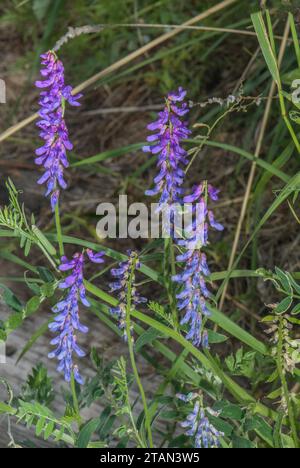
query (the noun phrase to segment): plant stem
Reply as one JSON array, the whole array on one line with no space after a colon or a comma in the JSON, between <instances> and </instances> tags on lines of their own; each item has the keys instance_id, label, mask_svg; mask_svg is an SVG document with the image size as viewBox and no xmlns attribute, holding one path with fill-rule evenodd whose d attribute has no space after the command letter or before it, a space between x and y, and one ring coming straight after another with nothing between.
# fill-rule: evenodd
<instances>
[{"instance_id":1,"label":"plant stem","mask_svg":"<svg viewBox=\"0 0 300 468\"><path fill-rule=\"evenodd\" d=\"M43 245L40 242L37 244L38 246L41 250L45 256L48 260L51 265L54 269L55 270L57 271L57 265L56 263L51 257L46 250Z\"/></svg>"},{"instance_id":2,"label":"plant stem","mask_svg":"<svg viewBox=\"0 0 300 468\"><path fill-rule=\"evenodd\" d=\"M171 274L173 277L176 273L175 261L174 248L173 243L171 238L166 238L165 240L164 271L164 279L171 311L174 324L174 327L177 331L178 327L178 320L176 302L174 296L173 284L170 278L170 264L171 266Z\"/></svg>"},{"instance_id":3,"label":"plant stem","mask_svg":"<svg viewBox=\"0 0 300 468\"><path fill-rule=\"evenodd\" d=\"M62 236L61 222L60 218L59 201L57 201L55 208L55 218L56 226L57 236L59 247L60 256L63 256L64 254L64 248Z\"/></svg>"},{"instance_id":4,"label":"plant stem","mask_svg":"<svg viewBox=\"0 0 300 468\"><path fill-rule=\"evenodd\" d=\"M150 448L153 448L153 439L152 435L151 424L147 402L143 386L138 373L133 346L133 340L131 334L131 318L132 296L132 286L136 264L136 261L133 261L132 264L130 275L127 287L127 294L126 317L126 331L130 358L133 371L141 396L143 404L145 416L145 426L148 433L148 436Z\"/></svg>"},{"instance_id":5,"label":"plant stem","mask_svg":"<svg viewBox=\"0 0 300 468\"><path fill-rule=\"evenodd\" d=\"M79 429L82 421L80 414L80 410L77 396L76 389L74 374L72 371L71 378L71 391L73 400L73 404L76 415L76 416L78 423L78 424Z\"/></svg>"},{"instance_id":6,"label":"plant stem","mask_svg":"<svg viewBox=\"0 0 300 468\"><path fill-rule=\"evenodd\" d=\"M147 448L145 445L144 441L141 438L138 430L136 426L132 412L129 396L129 393L128 388L127 386L126 400L128 407L130 407L129 417L130 419L133 430L134 431L136 440L140 446L140 448Z\"/></svg>"},{"instance_id":7,"label":"plant stem","mask_svg":"<svg viewBox=\"0 0 300 468\"><path fill-rule=\"evenodd\" d=\"M282 354L283 356L283 339L284 323L284 319L281 315L279 318L278 342L277 355L277 365L278 371L282 386L283 394L285 400L287 405L288 411L288 415L290 423L292 434L293 439L295 444L295 448L299 448L299 441L298 437L296 421L295 416L293 405L290 399L289 390L286 378L285 370L284 368Z\"/></svg>"}]
</instances>

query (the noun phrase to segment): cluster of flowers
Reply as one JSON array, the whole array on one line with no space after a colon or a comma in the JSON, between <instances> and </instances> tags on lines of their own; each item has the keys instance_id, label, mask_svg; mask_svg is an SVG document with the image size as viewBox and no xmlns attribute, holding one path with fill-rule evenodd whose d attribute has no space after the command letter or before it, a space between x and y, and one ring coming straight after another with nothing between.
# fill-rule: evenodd
<instances>
[{"instance_id":1,"label":"cluster of flowers","mask_svg":"<svg viewBox=\"0 0 300 468\"><path fill-rule=\"evenodd\" d=\"M110 283L110 288L111 292L118 291L118 295L119 303L117 307L110 308L111 314L117 317L120 329L123 330L123 337L126 342L128 338L126 330L126 313L129 301L132 306L142 303L146 303L147 299L139 295L139 294L135 285L135 273L140 267L140 263L137 252L132 251L128 252L129 260L120 263L118 267L111 270L114 281ZM128 297L128 292L130 293L130 297ZM133 331L131 328L131 335Z\"/></svg>"},{"instance_id":2,"label":"cluster of flowers","mask_svg":"<svg viewBox=\"0 0 300 468\"><path fill-rule=\"evenodd\" d=\"M64 169L69 166L66 150L71 150L73 146L69 139L68 130L64 118L65 105L67 101L71 106L80 106L79 102L80 94L72 96L72 86L65 86L64 67L61 61L57 59L56 55L52 50L41 56L43 67L40 74L45 78L43 81L37 81L36 86L41 89L39 104L40 106L39 115L41 119L36 123L40 130L40 137L45 141L44 145L36 150L36 164L44 167L44 175L38 180L38 184L47 184L47 188L45 196L50 196L52 210L54 210L59 198L60 188L65 189L67 186L64 176Z\"/></svg>"},{"instance_id":3,"label":"cluster of flowers","mask_svg":"<svg viewBox=\"0 0 300 468\"><path fill-rule=\"evenodd\" d=\"M205 255L202 250L208 243L208 224L219 231L224 228L214 220L213 212L206 207L208 198L215 202L218 198L218 191L206 183L197 186L191 195L184 196L183 184L185 175L184 169L188 163L187 153L182 146L182 141L192 134L183 118L190 111L185 101L186 91L180 87L177 92L171 93L167 96L164 110L159 113L158 120L149 125L148 129L155 133L147 138L151 145L144 147L144 151L157 155L159 172L154 181L155 187L145 193L150 196L160 195L159 204L160 209L176 204L197 203L195 220L187 229L182 240L178 241L178 245L183 251L177 258L178 262L184 263L183 271L173 277L173 281L180 284L181 290L177 297L179 310L185 310L181 325L189 324L188 338L197 346L208 346L208 335L203 326L203 316L210 315L205 301L210 297L205 280L209 273ZM46 143L36 150L36 164L43 166L45 171L38 184L47 183L46 197L50 195L52 211L56 207L61 187L65 190L64 169L68 167L67 151L72 149L64 116L66 102L73 106L78 106L81 95L74 96L72 86L65 86L64 66L52 50L41 56L43 67L41 71L44 81L36 81L36 86L42 89L40 96L40 119L37 124L40 129L40 136ZM79 356L85 355L76 343L76 330L86 333L88 329L79 322L79 299L84 305L89 306L85 293L83 278L84 254L75 254L71 262L63 256L60 271L72 270L72 274L60 283L60 288L69 290L67 297L56 305L53 311L57 314L53 323L50 324L50 329L60 334L50 342L58 348L48 356L58 358L59 362L58 370L64 373L65 379L69 381L73 372L77 381L81 383L82 379L72 359L73 351ZM111 308L111 313L117 316L120 328L124 330L124 338L128 339L126 331L126 310L129 298L134 306L147 300L138 294L134 284L136 271L139 267L139 261L136 252L130 252L128 261L121 263L118 268L111 270L115 281L110 284L111 291L118 291L119 306ZM87 249L87 253L92 262L102 263L102 253L95 255ZM132 296L128 298L128 289L129 287Z\"/></svg>"},{"instance_id":4,"label":"cluster of flowers","mask_svg":"<svg viewBox=\"0 0 300 468\"><path fill-rule=\"evenodd\" d=\"M209 420L207 414L217 417L220 414L209 408L204 408L200 397L197 394L191 393L187 395L177 394L178 398L186 403L196 400L195 401L193 408L191 412L184 421L179 424L186 430L185 435L194 439L194 448L221 448L220 440L224 435L223 433L217 430Z\"/></svg>"},{"instance_id":5,"label":"cluster of flowers","mask_svg":"<svg viewBox=\"0 0 300 468\"><path fill-rule=\"evenodd\" d=\"M154 142L153 146L148 146L143 149L154 154L158 154L158 161L159 173L154 180L155 188L145 193L149 195L160 195L159 204L162 210L166 205L174 206L179 203L183 205L188 204L194 204L191 209L196 217L184 233L184 239L177 241L177 231L172 229L176 242L185 252L177 257L177 261L185 264L182 272L173 277L173 281L183 286L177 297L179 310L185 310L185 314L181 322L182 325L189 324L190 328L187 337L196 346L208 347L208 334L203 328L203 316L208 316L209 312L206 305L206 301L210 296L205 280L210 274L207 264L206 257L202 250L208 243L208 225L219 231L223 230L223 226L215 221L214 214L207 206L208 197L215 202L218 198L218 191L206 183L196 186L191 195L185 196L182 187L185 175L183 168L188 163L186 151L182 148L181 143L183 139L188 137L191 133L186 124L181 119L188 111L188 107L184 100L187 92L180 87L177 93L170 93L166 100L166 107L159 115L159 119L148 126L149 130L158 132L148 138L148 142Z\"/></svg>"},{"instance_id":6,"label":"cluster of flowers","mask_svg":"<svg viewBox=\"0 0 300 468\"><path fill-rule=\"evenodd\" d=\"M177 297L179 311L184 310L185 314L181 322L182 325L189 324L190 328L187 334L187 339L193 342L194 346L202 346L207 348L209 344L207 331L203 327L203 317L209 317L210 313L205 302L210 298L210 293L206 285L206 279L210 274L205 253L201 249L208 245L208 233L209 225L220 232L224 229L222 225L216 222L212 211L208 210L207 203L208 197L213 201L218 201L218 191L210 185L204 183L194 188L192 195L184 197L184 203L193 203L198 202L192 207L195 211L196 217L187 230L185 239L178 241L178 244L183 247L184 253L177 256L177 262L184 263L184 267L181 273L173 277L173 281L180 284L181 290Z\"/></svg>"},{"instance_id":7,"label":"cluster of flowers","mask_svg":"<svg viewBox=\"0 0 300 468\"><path fill-rule=\"evenodd\" d=\"M88 328L80 323L79 316L79 303L81 302L84 306L89 307L90 305L86 297L86 293L83 274L84 264L84 253L76 253L71 260L64 256L61 260L60 271L64 272L69 271L70 275L68 276L59 283L59 288L68 291L68 295L51 309L56 314L53 322L48 326L51 331L58 334L51 342L52 345L57 346L55 350L49 354L49 358L57 358L59 362L57 370L63 373L66 381L70 383L72 372L75 379L79 384L85 383L79 372L78 366L74 364L73 359L74 352L79 357L85 356L85 352L78 346L76 332L79 331L83 333L88 333ZM103 258L104 252L95 253L91 250L87 248L86 252L91 262L99 264L104 262Z\"/></svg>"},{"instance_id":8,"label":"cluster of flowers","mask_svg":"<svg viewBox=\"0 0 300 468\"><path fill-rule=\"evenodd\" d=\"M187 92L180 87L177 93L171 93L167 96L164 110L160 112L158 120L148 125L148 130L156 132L146 139L154 145L143 147L144 152L149 152L158 156L158 163L159 173L154 180L155 185L153 189L146 191L146 195L151 196L160 194L159 204L161 208L166 205L171 205L179 201L183 192L181 187L183 183L185 174L183 169L188 164L187 153L181 145L182 140L187 138L192 133L188 128L186 123L180 119L189 112L187 104L183 102Z\"/></svg>"}]
</instances>

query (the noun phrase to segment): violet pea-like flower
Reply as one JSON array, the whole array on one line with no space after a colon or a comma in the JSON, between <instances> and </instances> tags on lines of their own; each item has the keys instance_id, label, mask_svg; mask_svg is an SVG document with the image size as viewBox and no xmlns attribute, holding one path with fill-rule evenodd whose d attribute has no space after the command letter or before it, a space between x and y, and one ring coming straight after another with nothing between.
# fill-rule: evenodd
<instances>
[{"instance_id":1,"label":"violet pea-like flower","mask_svg":"<svg viewBox=\"0 0 300 468\"><path fill-rule=\"evenodd\" d=\"M220 448L221 444L221 438L225 435L216 429L213 424L209 420L207 414L211 415L215 417L220 414L209 408L204 408L200 398L195 394L191 393L187 395L178 394L177 397L181 400L188 404L194 400L196 400L192 410L188 415L184 421L180 423L181 427L185 429L185 435L192 438L194 447L199 449Z\"/></svg>"},{"instance_id":2,"label":"violet pea-like flower","mask_svg":"<svg viewBox=\"0 0 300 468\"><path fill-rule=\"evenodd\" d=\"M44 145L37 149L35 163L39 166L43 166L44 170L42 177L38 181L38 185L46 184L47 187L45 195L46 197L50 196L52 210L54 210L59 198L60 189L66 189L67 184L64 178L64 171L69 165L67 155L67 151L72 150L73 146L69 139L68 130L64 118L65 104L68 103L72 106L80 106L78 101L82 94L73 95L71 86L65 86L64 70L64 66L53 51L50 51L45 54L41 55L42 62L41 76L46 79L36 82L36 86L41 90L39 104L40 107L39 112L40 120L36 123L40 131L39 136L45 141Z\"/></svg>"},{"instance_id":3,"label":"violet pea-like flower","mask_svg":"<svg viewBox=\"0 0 300 468\"><path fill-rule=\"evenodd\" d=\"M213 212L207 206L207 199L209 198L213 201L217 201L219 191L214 188L210 185L204 183L195 187L192 194L188 195L183 198L184 203L193 203L192 210L196 218L185 230L186 235L184 239L178 241L178 245L185 250L177 256L177 261L184 264L183 270L178 274L173 276L172 280L181 286L180 291L177 295L177 306L179 311L185 311L180 325L188 325L188 330L186 336L195 346L209 347L208 333L204 326L204 318L208 318L210 314L207 303L211 295L206 285L207 277L210 277L210 273L207 263L207 258L202 249L208 245L208 238L209 226L219 231L224 229L222 225L216 221Z\"/></svg>"},{"instance_id":4,"label":"violet pea-like flower","mask_svg":"<svg viewBox=\"0 0 300 468\"><path fill-rule=\"evenodd\" d=\"M80 322L79 314L80 316L79 306L80 302L86 307L91 306L87 299L83 273L84 265L84 253L76 253L70 261L66 256L62 257L59 268L61 272L67 272L67 276L59 283L59 289L68 291L66 297L61 300L54 306L52 310L55 315L54 320L50 323L49 329L58 335L50 343L57 348L48 355L49 358L56 358L59 362L57 370L64 374L65 381L70 382L72 374L73 373L75 380L82 385L84 381L79 371L78 367L74 362L74 354L80 358L85 356L85 353L77 343L77 331L85 334L88 332L88 328ZM87 253L90 260L94 263L103 263L104 252L95 253L88 248Z\"/></svg>"},{"instance_id":5,"label":"violet pea-like flower","mask_svg":"<svg viewBox=\"0 0 300 468\"><path fill-rule=\"evenodd\" d=\"M160 195L159 206L162 210L165 205L171 205L179 201L183 191L181 187L183 183L185 174L184 169L188 162L187 153L182 146L182 140L188 138L191 132L188 128L186 122L181 120L189 111L187 104L183 102L187 92L180 87L177 93L171 93L167 96L165 108L158 116L158 120L148 125L148 129L155 133L147 138L150 145L144 147L143 151L157 155L157 166L159 170L158 174L154 179L154 188L146 191L146 195L151 196Z\"/></svg>"}]
</instances>

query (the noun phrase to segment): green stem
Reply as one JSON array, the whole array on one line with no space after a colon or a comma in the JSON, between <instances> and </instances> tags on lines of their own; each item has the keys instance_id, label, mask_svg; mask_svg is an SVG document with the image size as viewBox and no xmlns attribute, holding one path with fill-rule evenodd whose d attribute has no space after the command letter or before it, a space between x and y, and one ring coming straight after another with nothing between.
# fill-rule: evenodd
<instances>
[{"instance_id":1,"label":"green stem","mask_svg":"<svg viewBox=\"0 0 300 468\"><path fill-rule=\"evenodd\" d=\"M291 136L297 150L299 154L300 152L300 144L296 134L290 121L289 120L285 104L284 97L282 93L282 91L281 84L278 84L279 92L279 99L282 117Z\"/></svg>"},{"instance_id":2,"label":"green stem","mask_svg":"<svg viewBox=\"0 0 300 468\"><path fill-rule=\"evenodd\" d=\"M136 363L133 345L133 340L131 334L131 319L132 297L132 285L134 278L134 274L136 266L136 259L132 264L130 275L128 283L127 293L126 316L126 332L127 336L130 359L135 379L137 383L141 396L144 409L145 417L145 425L148 435L149 442L150 448L153 448L153 439L152 435L151 424L147 402L143 386L141 381L139 375Z\"/></svg>"},{"instance_id":3,"label":"green stem","mask_svg":"<svg viewBox=\"0 0 300 468\"><path fill-rule=\"evenodd\" d=\"M53 260L44 247L41 243L39 243L37 244L40 249L48 260L52 267L57 271L57 265L55 261Z\"/></svg>"},{"instance_id":4,"label":"green stem","mask_svg":"<svg viewBox=\"0 0 300 468\"><path fill-rule=\"evenodd\" d=\"M59 202L57 201L55 208L55 217L57 236L57 240L58 240L60 256L63 256L64 254L64 248L62 234L61 222L60 217Z\"/></svg>"},{"instance_id":5,"label":"green stem","mask_svg":"<svg viewBox=\"0 0 300 468\"><path fill-rule=\"evenodd\" d=\"M130 408L129 415L130 420L135 436L136 440L140 447L141 448L147 448L144 443L140 436L139 432L136 426L135 421L133 416L130 402L129 397L129 393L127 388L127 390L126 399L128 407Z\"/></svg>"},{"instance_id":6,"label":"green stem","mask_svg":"<svg viewBox=\"0 0 300 468\"><path fill-rule=\"evenodd\" d=\"M171 267L171 271L172 275L175 275L176 273L176 264L175 259L174 244L172 239L170 239L170 253Z\"/></svg>"},{"instance_id":7,"label":"green stem","mask_svg":"<svg viewBox=\"0 0 300 468\"><path fill-rule=\"evenodd\" d=\"M80 414L80 410L77 396L75 380L74 375L74 374L72 371L71 378L71 391L73 400L73 404L76 415L76 418L78 422L78 427L80 428L82 420Z\"/></svg>"},{"instance_id":8,"label":"green stem","mask_svg":"<svg viewBox=\"0 0 300 468\"><path fill-rule=\"evenodd\" d=\"M296 421L295 416L293 405L290 398L288 385L287 383L285 371L283 363L283 339L284 323L284 319L281 315L279 318L278 342L277 355L277 365L279 376L281 381L284 398L286 402L288 410L288 415L292 432L293 439L295 444L295 448L299 448L299 441L298 437Z\"/></svg>"},{"instance_id":9,"label":"green stem","mask_svg":"<svg viewBox=\"0 0 300 468\"><path fill-rule=\"evenodd\" d=\"M173 286L172 282L170 278L170 269L172 276L176 274L175 261L174 248L173 243L171 238L166 238L165 240L164 271L164 279L168 297L170 307L174 324L174 328L178 330L178 320L176 303L174 295ZM171 269L169 268L171 264Z\"/></svg>"}]
</instances>

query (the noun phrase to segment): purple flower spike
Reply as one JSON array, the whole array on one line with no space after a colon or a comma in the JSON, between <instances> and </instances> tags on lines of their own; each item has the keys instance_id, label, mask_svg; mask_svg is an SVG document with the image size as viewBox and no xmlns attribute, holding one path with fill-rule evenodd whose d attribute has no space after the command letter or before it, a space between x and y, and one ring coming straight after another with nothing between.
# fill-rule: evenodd
<instances>
[{"instance_id":1,"label":"purple flower spike","mask_svg":"<svg viewBox=\"0 0 300 468\"><path fill-rule=\"evenodd\" d=\"M180 394L176 396L187 404L196 399L196 401L191 412L187 417L186 420L180 423L181 427L185 429L185 435L192 438L194 442L194 447L199 449L203 448L207 449L211 448L220 448L221 444L221 439L224 435L223 433L217 430L209 420L207 414L217 417L220 414L209 408L204 408L200 397L197 398L197 394L189 394L186 396Z\"/></svg>"},{"instance_id":2,"label":"purple flower spike","mask_svg":"<svg viewBox=\"0 0 300 468\"><path fill-rule=\"evenodd\" d=\"M207 301L210 297L210 293L206 285L207 278L210 274L205 253L201 249L208 245L208 229L209 225L219 231L224 229L222 225L216 222L212 211L207 209L207 199L209 196L212 201L218 200L218 191L211 186L206 184L202 184L195 187L192 194L185 197L184 202L192 203L197 202L193 206L193 212L196 218L194 222L186 228L186 238L177 243L184 248L185 252L177 256L177 262L184 262L184 268L181 273L173 277L173 281L181 284L181 290L177 296L178 302L177 306L179 310L185 310L181 323L183 325L189 324L189 329L186 336L195 346L209 347L208 333L204 328L203 319L209 317L210 313L207 306Z\"/></svg>"},{"instance_id":3,"label":"purple flower spike","mask_svg":"<svg viewBox=\"0 0 300 468\"><path fill-rule=\"evenodd\" d=\"M71 260L64 256L61 260L60 271L64 272L68 272L68 276L59 283L60 290L68 290L67 296L55 305L52 310L55 315L54 321L49 324L49 329L58 335L50 343L57 347L53 352L49 353L48 357L58 359L59 363L57 370L63 373L66 381L70 383L72 372L75 379L81 385L84 381L79 372L78 366L74 364L73 357L74 353L79 357L85 357L85 352L77 345L77 331L84 333L88 333L88 328L81 324L79 317L79 307L80 301L85 307L91 306L86 297L86 292L84 284L83 270L84 266L84 253L76 253ZM87 252L90 259L96 259L98 264L100 259L105 255L101 252L95 254L90 250Z\"/></svg>"},{"instance_id":4,"label":"purple flower spike","mask_svg":"<svg viewBox=\"0 0 300 468\"><path fill-rule=\"evenodd\" d=\"M37 165L43 166L45 171L42 177L38 180L38 184L46 184L47 188L45 196L50 196L52 210L54 211L59 198L60 189L66 189L67 185L63 175L64 169L68 167L67 151L72 150L73 146L69 139L67 127L64 118L64 113L65 103L67 102L72 106L80 106L78 101L82 95L72 95L72 86L65 86L64 75L64 68L62 62L58 60L54 52L50 51L41 56L41 64L45 67L41 69L41 74L44 80L35 83L38 88L42 89L39 102L40 108L39 112L40 120L36 123L40 130L39 136L45 141L44 145L36 150L36 157L35 161Z\"/></svg>"},{"instance_id":5,"label":"purple flower spike","mask_svg":"<svg viewBox=\"0 0 300 468\"><path fill-rule=\"evenodd\" d=\"M115 280L110 285L111 292L118 291L119 306L110 309L111 314L117 317L120 329L123 330L123 337L126 342L128 338L126 331L126 314L127 304L128 284L131 283L131 305L136 305L147 302L147 299L141 296L138 292L135 286L135 271L140 268L140 262L137 253L128 251L129 258L127 261L120 263L118 268L111 269L111 273Z\"/></svg>"},{"instance_id":6,"label":"purple flower spike","mask_svg":"<svg viewBox=\"0 0 300 468\"><path fill-rule=\"evenodd\" d=\"M159 113L158 120L148 125L148 129L155 133L147 138L148 142L153 144L143 148L143 152L149 152L158 156L158 161L157 166L160 172L154 180L155 185L153 189L146 191L146 195L153 196L160 194L159 205L171 205L179 201L182 191L181 187L184 179L184 168L188 163L186 151L182 148L181 144L182 140L188 138L191 132L188 128L186 123L180 119L189 112L187 104L183 102L187 92L180 87L177 93L170 93L166 99L166 105L163 111Z\"/></svg>"}]
</instances>

